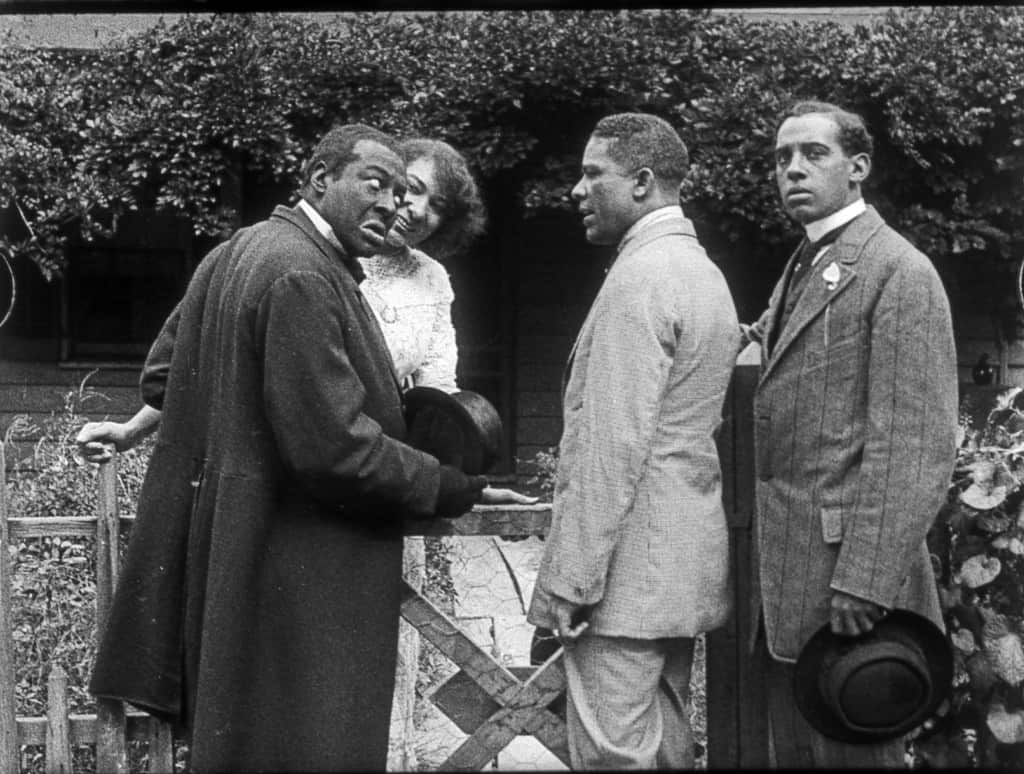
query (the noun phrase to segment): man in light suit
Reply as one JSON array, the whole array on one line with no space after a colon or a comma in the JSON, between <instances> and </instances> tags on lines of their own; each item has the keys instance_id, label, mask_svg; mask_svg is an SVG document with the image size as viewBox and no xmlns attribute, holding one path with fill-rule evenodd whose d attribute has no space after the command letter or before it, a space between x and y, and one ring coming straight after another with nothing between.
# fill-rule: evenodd
<instances>
[{"instance_id":1,"label":"man in light suit","mask_svg":"<svg viewBox=\"0 0 1024 774\"><path fill-rule=\"evenodd\" d=\"M689 165L686 147L669 124L656 116L632 113L605 117L596 126L583 154L582 178L573 190L589 243L617 246L617 255L582 327L567 365L563 389L563 426L553 501L553 518L528 615L531 623L552 629L566 647L567 717L571 763L575 769L693 767L693 744L688 721L690 673L695 635L721 625L727 616L728 536L721 498L719 461L714 440L739 338L734 306L723 276L703 250L678 203L678 190Z\"/></svg>"},{"instance_id":2,"label":"man in light suit","mask_svg":"<svg viewBox=\"0 0 1024 774\"><path fill-rule=\"evenodd\" d=\"M811 727L793 706L792 665L812 633L829 623L834 634L853 637L867 632L892 608L910 609L943 626L925 536L945 497L954 460L957 417L956 362L948 299L930 260L887 225L862 199L861 188L871 169L872 140L861 117L827 103L801 101L788 110L778 128L775 151L777 181L784 208L806 230L806 238L785 269L765 313L748 334L761 345L762 370L755 397L757 575L760 585L755 655L765 670L773 766L825 768L904 766L904 740L854 746L826 738Z\"/></svg>"}]
</instances>

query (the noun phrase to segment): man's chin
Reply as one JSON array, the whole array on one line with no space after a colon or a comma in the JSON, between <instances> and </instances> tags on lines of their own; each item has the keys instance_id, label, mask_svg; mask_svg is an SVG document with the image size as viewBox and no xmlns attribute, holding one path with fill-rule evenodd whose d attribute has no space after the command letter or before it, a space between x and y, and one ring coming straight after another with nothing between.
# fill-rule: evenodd
<instances>
[{"instance_id":1,"label":"man's chin","mask_svg":"<svg viewBox=\"0 0 1024 774\"><path fill-rule=\"evenodd\" d=\"M803 225L814 221L823 216L817 214L811 207L804 205L799 205L792 207L785 207L787 214L795 221Z\"/></svg>"},{"instance_id":2,"label":"man's chin","mask_svg":"<svg viewBox=\"0 0 1024 774\"><path fill-rule=\"evenodd\" d=\"M588 243L597 246L604 246L614 244L618 241L598 231L593 231L588 229L585 233L585 238Z\"/></svg>"},{"instance_id":3,"label":"man's chin","mask_svg":"<svg viewBox=\"0 0 1024 774\"><path fill-rule=\"evenodd\" d=\"M395 229L391 229L385 237L381 245L381 249L392 252L407 247L408 243L404 234Z\"/></svg>"}]
</instances>

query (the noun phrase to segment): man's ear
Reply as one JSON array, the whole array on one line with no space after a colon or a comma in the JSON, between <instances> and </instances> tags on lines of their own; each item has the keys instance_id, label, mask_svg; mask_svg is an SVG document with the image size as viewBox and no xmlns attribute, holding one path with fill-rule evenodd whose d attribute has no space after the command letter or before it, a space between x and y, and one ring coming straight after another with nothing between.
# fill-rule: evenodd
<instances>
[{"instance_id":1,"label":"man's ear","mask_svg":"<svg viewBox=\"0 0 1024 774\"><path fill-rule=\"evenodd\" d=\"M329 175L325 161L318 161L311 168L308 179L308 185L318 196L323 194L326 191Z\"/></svg>"},{"instance_id":2,"label":"man's ear","mask_svg":"<svg viewBox=\"0 0 1024 774\"><path fill-rule=\"evenodd\" d=\"M653 170L647 167L643 167L635 173L634 180L633 198L638 201L645 198L655 191L657 183Z\"/></svg>"},{"instance_id":3,"label":"man's ear","mask_svg":"<svg viewBox=\"0 0 1024 774\"><path fill-rule=\"evenodd\" d=\"M871 168L871 159L869 155L865 153L859 153L850 157L852 168L850 175L850 182L860 185L869 176Z\"/></svg>"}]
</instances>

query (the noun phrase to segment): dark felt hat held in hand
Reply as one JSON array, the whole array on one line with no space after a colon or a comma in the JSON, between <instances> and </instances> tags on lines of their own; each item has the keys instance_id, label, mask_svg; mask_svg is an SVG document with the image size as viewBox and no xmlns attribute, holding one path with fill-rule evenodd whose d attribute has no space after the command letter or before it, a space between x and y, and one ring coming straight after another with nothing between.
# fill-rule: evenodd
<instances>
[{"instance_id":1,"label":"dark felt hat held in hand","mask_svg":"<svg viewBox=\"0 0 1024 774\"><path fill-rule=\"evenodd\" d=\"M827 624L814 634L800 653L795 667L794 688L796 704L809 724L829 738L850 743L876 743L894 739L906 734L931 717L952 692L953 654L945 634L927 618L906 610L894 610L877 623L870 633L854 638L834 635Z\"/></svg>"},{"instance_id":2,"label":"dark felt hat held in hand","mask_svg":"<svg viewBox=\"0 0 1024 774\"><path fill-rule=\"evenodd\" d=\"M497 411L489 401L478 393L466 390L450 393L430 387L414 387L404 394L405 414L408 430L407 443L438 458L441 462L458 468L468 475L478 475L487 471L498 458L502 435L502 423Z\"/></svg>"}]
</instances>

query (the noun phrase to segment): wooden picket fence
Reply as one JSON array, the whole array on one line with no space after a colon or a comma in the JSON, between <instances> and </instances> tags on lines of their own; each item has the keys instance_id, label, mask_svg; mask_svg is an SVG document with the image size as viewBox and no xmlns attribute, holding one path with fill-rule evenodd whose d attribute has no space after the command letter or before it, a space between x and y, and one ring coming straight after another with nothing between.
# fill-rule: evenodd
<instances>
[{"instance_id":1,"label":"wooden picket fence","mask_svg":"<svg viewBox=\"0 0 1024 774\"><path fill-rule=\"evenodd\" d=\"M13 631L11 617L12 566L7 547L28 538L53 537L95 537L97 632L105 626L119 571L119 536L135 519L117 512L116 461L99 466L96 516L86 517L19 518L6 513L6 497L0 496L0 676L0 774L18 774L21 770L21 746L38 745L45 748L45 767L47 774L71 774L72 746L95 744L97 772L121 774L128 771L128 741L142 741L148 744L148 771L169 774L174 771L174 742L171 726L139 711L126 711L123 702L98 699L96 714L68 714L67 676L60 664L52 664L47 687L47 713L45 717L16 717ZM489 763L516 735L533 734L568 765L564 721L547 707L565 691L560 652L539 668L508 668L470 638L459 626L407 582L401 610L403 617L460 669L430 697L468 736L440 768L477 771ZM464 517L410 524L409 534L439 536L524 536L545 534L550 520L550 505L530 506L479 506ZM5 490L3 447L0 443L0 494Z\"/></svg>"},{"instance_id":2,"label":"wooden picket fence","mask_svg":"<svg viewBox=\"0 0 1024 774\"><path fill-rule=\"evenodd\" d=\"M126 711L123 702L99 700L95 715L68 714L67 676L59 664L50 666L46 717L16 717L12 597L12 561L7 547L24 539L52 536L95 538L97 631L104 626L119 573L119 536L135 518L117 511L115 462L100 466L96 515L89 517L21 518L7 514L4 450L0 443L0 774L21 774L21 746L44 745L46 774L71 774L73 745L95 744L97 773L122 774L128 772L128 742L142 741L148 744L148 771L171 774L174 770L174 742L171 727L142 712ZM732 540L734 614L726 626L707 635L707 712L709 768L764 767L767 763L767 740L763 708L763 680L752 670L745 646L749 639L750 544L753 510L752 397L757 376L756 366L738 365L727 399L719 445L723 474L723 494ZM552 709L565 691L561 649L539 667L506 667L407 582L400 614L460 669L429 697L468 736L438 768L442 770L481 770L518 735L532 735L568 766L565 720ZM546 534L551 514L549 505L528 506L478 506L461 518L416 522L407 534L434 536L525 536Z\"/></svg>"},{"instance_id":3,"label":"wooden picket fence","mask_svg":"<svg viewBox=\"0 0 1024 774\"><path fill-rule=\"evenodd\" d=\"M0 623L0 772L15 774L21 771L21 746L44 745L47 774L71 774L72 746L95 743L97 772L127 772L127 741L141 740L149 742L149 771L154 772L173 772L173 744L170 726L140 712L126 712L122 702L98 700L96 714L68 714L67 677L60 664L52 664L47 686L47 713L45 717L16 717L15 700L14 645L11 615L12 567L8 546L22 540L50 536L95 538L96 564L96 619L98 632L104 626L113 595L119 568L119 533L133 518L119 516L116 495L116 477L114 464L101 466L97 487L97 513L92 517L17 518L7 514L4 448L0 443L0 605L2 612Z\"/></svg>"}]
</instances>

